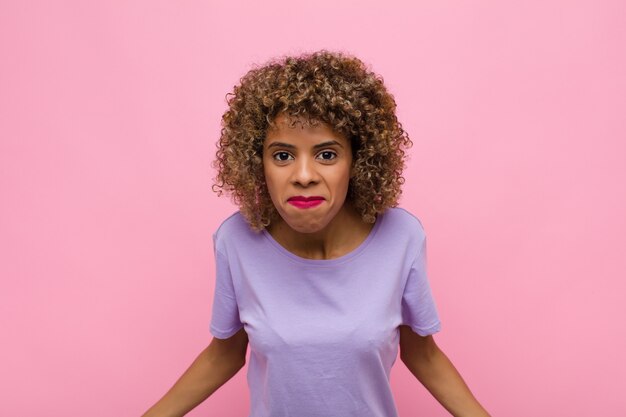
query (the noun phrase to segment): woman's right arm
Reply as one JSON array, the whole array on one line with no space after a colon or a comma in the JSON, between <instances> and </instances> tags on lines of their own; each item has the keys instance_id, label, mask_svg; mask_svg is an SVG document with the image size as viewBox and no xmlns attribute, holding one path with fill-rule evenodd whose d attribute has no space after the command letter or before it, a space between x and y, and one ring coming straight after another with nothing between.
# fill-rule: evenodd
<instances>
[{"instance_id":1,"label":"woman's right arm","mask_svg":"<svg viewBox=\"0 0 626 417\"><path fill-rule=\"evenodd\" d=\"M146 412L141 417L181 417L201 403L226 382L230 379L245 365L248 337L243 328L228 339L221 339L213 338L210 344L198 356L185 372L163 397Z\"/></svg>"}]
</instances>

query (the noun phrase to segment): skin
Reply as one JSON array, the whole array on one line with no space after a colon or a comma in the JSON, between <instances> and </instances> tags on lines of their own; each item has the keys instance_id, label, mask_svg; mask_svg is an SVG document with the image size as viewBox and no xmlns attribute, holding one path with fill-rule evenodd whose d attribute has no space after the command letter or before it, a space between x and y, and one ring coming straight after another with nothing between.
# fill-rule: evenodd
<instances>
[{"instance_id":1,"label":"skin","mask_svg":"<svg viewBox=\"0 0 626 417\"><path fill-rule=\"evenodd\" d=\"M437 401L455 417L491 417L488 413L476 399L453 364L445 354L437 345L432 335L423 337L414 332L410 327L403 325L398 327L400 332L400 354L401 360L411 372L429 391Z\"/></svg>"},{"instance_id":2,"label":"skin","mask_svg":"<svg viewBox=\"0 0 626 417\"><path fill-rule=\"evenodd\" d=\"M349 141L323 124L306 127L297 124L292 129L285 118L278 116L276 129L268 132L263 145L264 173L271 198L280 216L266 229L278 242L294 254L311 259L331 259L345 255L354 249L368 236L374 224L365 223L346 197L351 173L352 157ZM169 391L141 417L181 417L202 402L237 373L245 365L248 340L246 331L242 329L228 339L213 338L208 347L204 349ZM432 336L421 337L407 326L400 326L400 358L412 373L454 417L490 417L475 398L452 363L436 344ZM300 209L289 204L286 199L298 195L324 197L324 202L314 208Z\"/></svg>"},{"instance_id":3,"label":"skin","mask_svg":"<svg viewBox=\"0 0 626 417\"><path fill-rule=\"evenodd\" d=\"M280 115L276 119L276 128L268 132L264 141L263 148L264 175L270 196L281 217L269 225L266 230L283 246L293 253L302 257L312 259L331 259L344 255L357 247L367 236L374 224L364 222L351 203L346 200L353 158L349 140L343 136L336 133L325 124L304 127L301 123L290 128L287 117ZM324 197L324 202L315 207L304 209L298 208L288 203L288 198L299 195Z\"/></svg>"},{"instance_id":4,"label":"skin","mask_svg":"<svg viewBox=\"0 0 626 417\"><path fill-rule=\"evenodd\" d=\"M164 396L142 415L142 417L182 417L210 396L220 387L229 380L245 365L248 340L247 334L243 328L228 339L213 338L208 346L200 353L189 367Z\"/></svg>"}]
</instances>

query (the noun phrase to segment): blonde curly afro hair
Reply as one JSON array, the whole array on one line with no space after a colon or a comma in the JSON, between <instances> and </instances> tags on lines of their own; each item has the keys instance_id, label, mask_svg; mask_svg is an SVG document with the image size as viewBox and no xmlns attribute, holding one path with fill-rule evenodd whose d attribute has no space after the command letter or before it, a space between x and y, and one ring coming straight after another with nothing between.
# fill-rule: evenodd
<instances>
[{"instance_id":1,"label":"blonde curly afro hair","mask_svg":"<svg viewBox=\"0 0 626 417\"><path fill-rule=\"evenodd\" d=\"M322 50L297 56L285 56L271 60L264 65L255 67L242 77L232 93L225 95L229 107L222 117L221 137L217 145L216 160L212 163L217 173L212 189L220 196L226 191L254 231L261 231L279 215L271 199L265 182L262 158L263 143L269 129L273 127L277 115L284 114L293 122L297 120L305 124L325 123L335 131L350 139L352 151L354 176L350 180L347 198L360 213L364 222L375 223L376 214L397 206L404 180L402 174L405 164L405 149L411 147L412 143L395 114L396 102L384 85L382 78L369 70L361 60L344 53Z\"/></svg>"}]
</instances>

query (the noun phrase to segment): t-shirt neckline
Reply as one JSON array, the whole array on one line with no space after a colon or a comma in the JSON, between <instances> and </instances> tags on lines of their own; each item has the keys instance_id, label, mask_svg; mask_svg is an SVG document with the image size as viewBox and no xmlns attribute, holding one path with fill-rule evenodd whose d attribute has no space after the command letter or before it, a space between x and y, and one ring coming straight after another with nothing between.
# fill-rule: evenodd
<instances>
[{"instance_id":1,"label":"t-shirt neckline","mask_svg":"<svg viewBox=\"0 0 626 417\"><path fill-rule=\"evenodd\" d=\"M301 264L315 266L333 266L347 262L359 256L366 248L374 238L384 218L384 213L380 213L376 216L376 220L373 227L366 238L354 249L341 257L330 259L311 259L302 257L291 252L284 247L265 229L262 230L262 233L276 250L288 258Z\"/></svg>"}]
</instances>

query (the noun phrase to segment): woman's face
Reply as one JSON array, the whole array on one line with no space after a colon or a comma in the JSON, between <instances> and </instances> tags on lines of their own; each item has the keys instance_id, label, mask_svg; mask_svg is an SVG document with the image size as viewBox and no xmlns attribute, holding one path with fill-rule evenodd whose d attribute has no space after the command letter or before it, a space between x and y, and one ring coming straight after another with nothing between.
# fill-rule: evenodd
<instances>
[{"instance_id":1,"label":"woman's face","mask_svg":"<svg viewBox=\"0 0 626 417\"><path fill-rule=\"evenodd\" d=\"M352 163L352 154L349 140L333 131L329 126L320 122L316 127L297 124L290 129L286 115L279 115L276 119L276 128L268 132L263 144L263 161L265 178L270 196L282 219L293 229L302 233L311 233L323 229L343 207L347 194ZM309 202L297 201L308 198Z\"/></svg>"}]
</instances>

